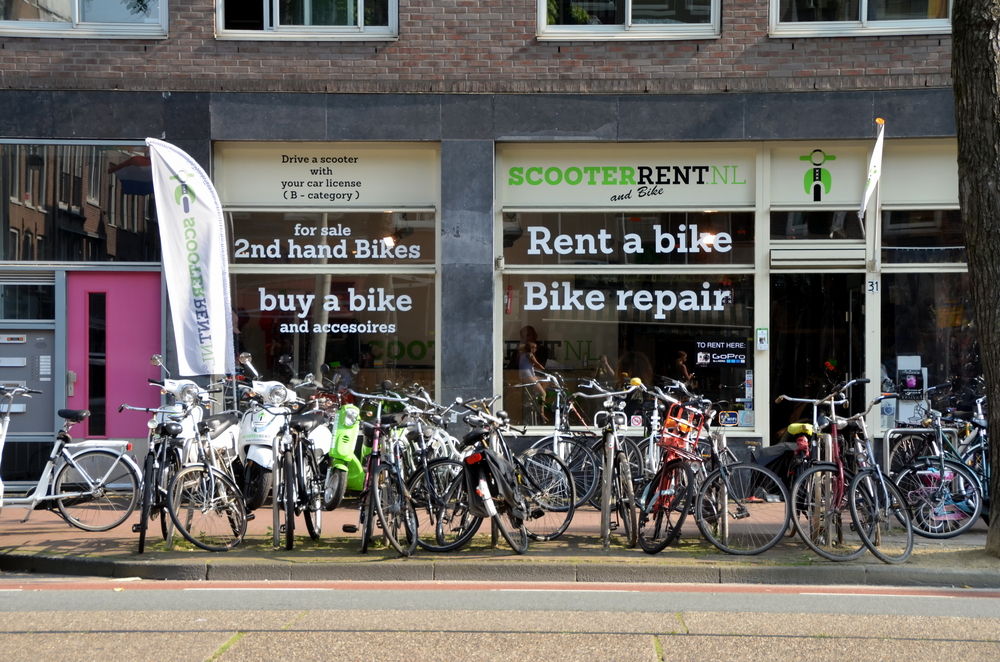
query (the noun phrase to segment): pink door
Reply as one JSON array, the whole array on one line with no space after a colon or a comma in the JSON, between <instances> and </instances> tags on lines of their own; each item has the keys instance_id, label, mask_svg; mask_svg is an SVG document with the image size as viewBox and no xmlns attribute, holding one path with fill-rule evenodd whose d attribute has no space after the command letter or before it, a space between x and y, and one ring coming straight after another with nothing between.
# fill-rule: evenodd
<instances>
[{"instance_id":1,"label":"pink door","mask_svg":"<svg viewBox=\"0 0 1000 662\"><path fill-rule=\"evenodd\" d=\"M149 414L126 411L118 414L118 407L125 402L133 406L156 407L160 402L160 391L147 383L147 378L162 379L160 368L150 365L150 356L161 352L161 301L160 274L156 272L72 272L67 277L67 327L68 341L67 356L68 376L67 407L73 409L89 409L92 416L75 429L74 437L140 438L146 436Z\"/></svg>"}]
</instances>

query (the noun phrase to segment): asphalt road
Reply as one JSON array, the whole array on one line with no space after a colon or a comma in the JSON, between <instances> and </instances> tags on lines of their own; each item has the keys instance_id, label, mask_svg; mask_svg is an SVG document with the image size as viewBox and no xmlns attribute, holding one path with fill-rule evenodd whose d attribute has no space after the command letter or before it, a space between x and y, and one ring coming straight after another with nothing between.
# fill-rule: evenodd
<instances>
[{"instance_id":1,"label":"asphalt road","mask_svg":"<svg viewBox=\"0 0 1000 662\"><path fill-rule=\"evenodd\" d=\"M599 660L768 660L976 660L1000 659L1000 591L787 586L621 585L527 584L419 583L385 586L346 583L296 584L66 580L3 575L0 584L0 660L217 660L221 662L252 660L406 660L594 661Z\"/></svg>"}]
</instances>

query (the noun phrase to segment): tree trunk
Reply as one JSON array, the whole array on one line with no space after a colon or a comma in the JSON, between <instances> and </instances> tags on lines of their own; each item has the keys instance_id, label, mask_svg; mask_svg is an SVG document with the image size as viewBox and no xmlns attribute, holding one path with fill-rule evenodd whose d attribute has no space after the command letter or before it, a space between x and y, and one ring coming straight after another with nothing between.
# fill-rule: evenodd
<instances>
[{"instance_id":1,"label":"tree trunk","mask_svg":"<svg viewBox=\"0 0 1000 662\"><path fill-rule=\"evenodd\" d=\"M952 23L953 45L953 71L958 152L959 196L964 227L972 302L975 308L975 323L985 380L990 428L996 434L990 435L989 454L992 471L990 494L997 495L1000 488L1000 364L1000 31L1000 0L954 0ZM1000 508L993 506L990 513L986 552L1000 558Z\"/></svg>"}]
</instances>

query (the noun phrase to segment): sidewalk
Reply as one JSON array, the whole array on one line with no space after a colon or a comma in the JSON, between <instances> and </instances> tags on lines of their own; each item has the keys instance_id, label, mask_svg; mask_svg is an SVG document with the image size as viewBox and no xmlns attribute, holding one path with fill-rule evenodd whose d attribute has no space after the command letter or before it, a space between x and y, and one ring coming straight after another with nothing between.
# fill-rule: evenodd
<instances>
[{"instance_id":1,"label":"sidewalk","mask_svg":"<svg viewBox=\"0 0 1000 662\"><path fill-rule=\"evenodd\" d=\"M359 554L358 534L342 534L341 525L357 521L356 501L348 500L341 509L323 514L323 537L310 541L301 518L297 519L295 550L274 549L271 536L272 512L268 506L258 511L241 546L226 553L207 553L181 539L168 551L160 536L159 522L154 520L145 554L137 554L138 535L130 530L138 514L121 526L104 533L90 533L69 526L52 512L36 511L27 523L19 522L28 511L6 507L0 515L0 572L6 571L88 576L231 581L288 581L350 580L367 581L499 581L736 583L814 585L818 584L1000 588L1000 559L985 555L986 525L981 521L968 534L947 541L916 537L914 553L908 563L896 566L885 565L867 553L854 562L836 563L820 558L792 536L761 556L743 557L724 555L701 538L694 522L686 523L682 539L656 556L614 545L608 552L600 549L598 512L590 507L579 510L568 530L559 540L544 543L532 542L526 555L514 555L501 539L497 549L490 548L489 529L486 525L468 548L445 555L418 550L405 560L380 544L366 555Z\"/></svg>"}]
</instances>

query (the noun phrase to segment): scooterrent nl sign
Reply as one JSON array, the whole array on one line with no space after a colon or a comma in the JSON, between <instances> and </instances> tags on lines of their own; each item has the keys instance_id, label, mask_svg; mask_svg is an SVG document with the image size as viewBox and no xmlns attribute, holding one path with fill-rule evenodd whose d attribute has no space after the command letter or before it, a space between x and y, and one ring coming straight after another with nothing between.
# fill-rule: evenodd
<instances>
[{"instance_id":1,"label":"scooterrent nl sign","mask_svg":"<svg viewBox=\"0 0 1000 662\"><path fill-rule=\"evenodd\" d=\"M233 373L235 368L226 235L222 208L215 189L206 173L187 153L168 143L148 138L163 260L180 373L184 376Z\"/></svg>"}]
</instances>

